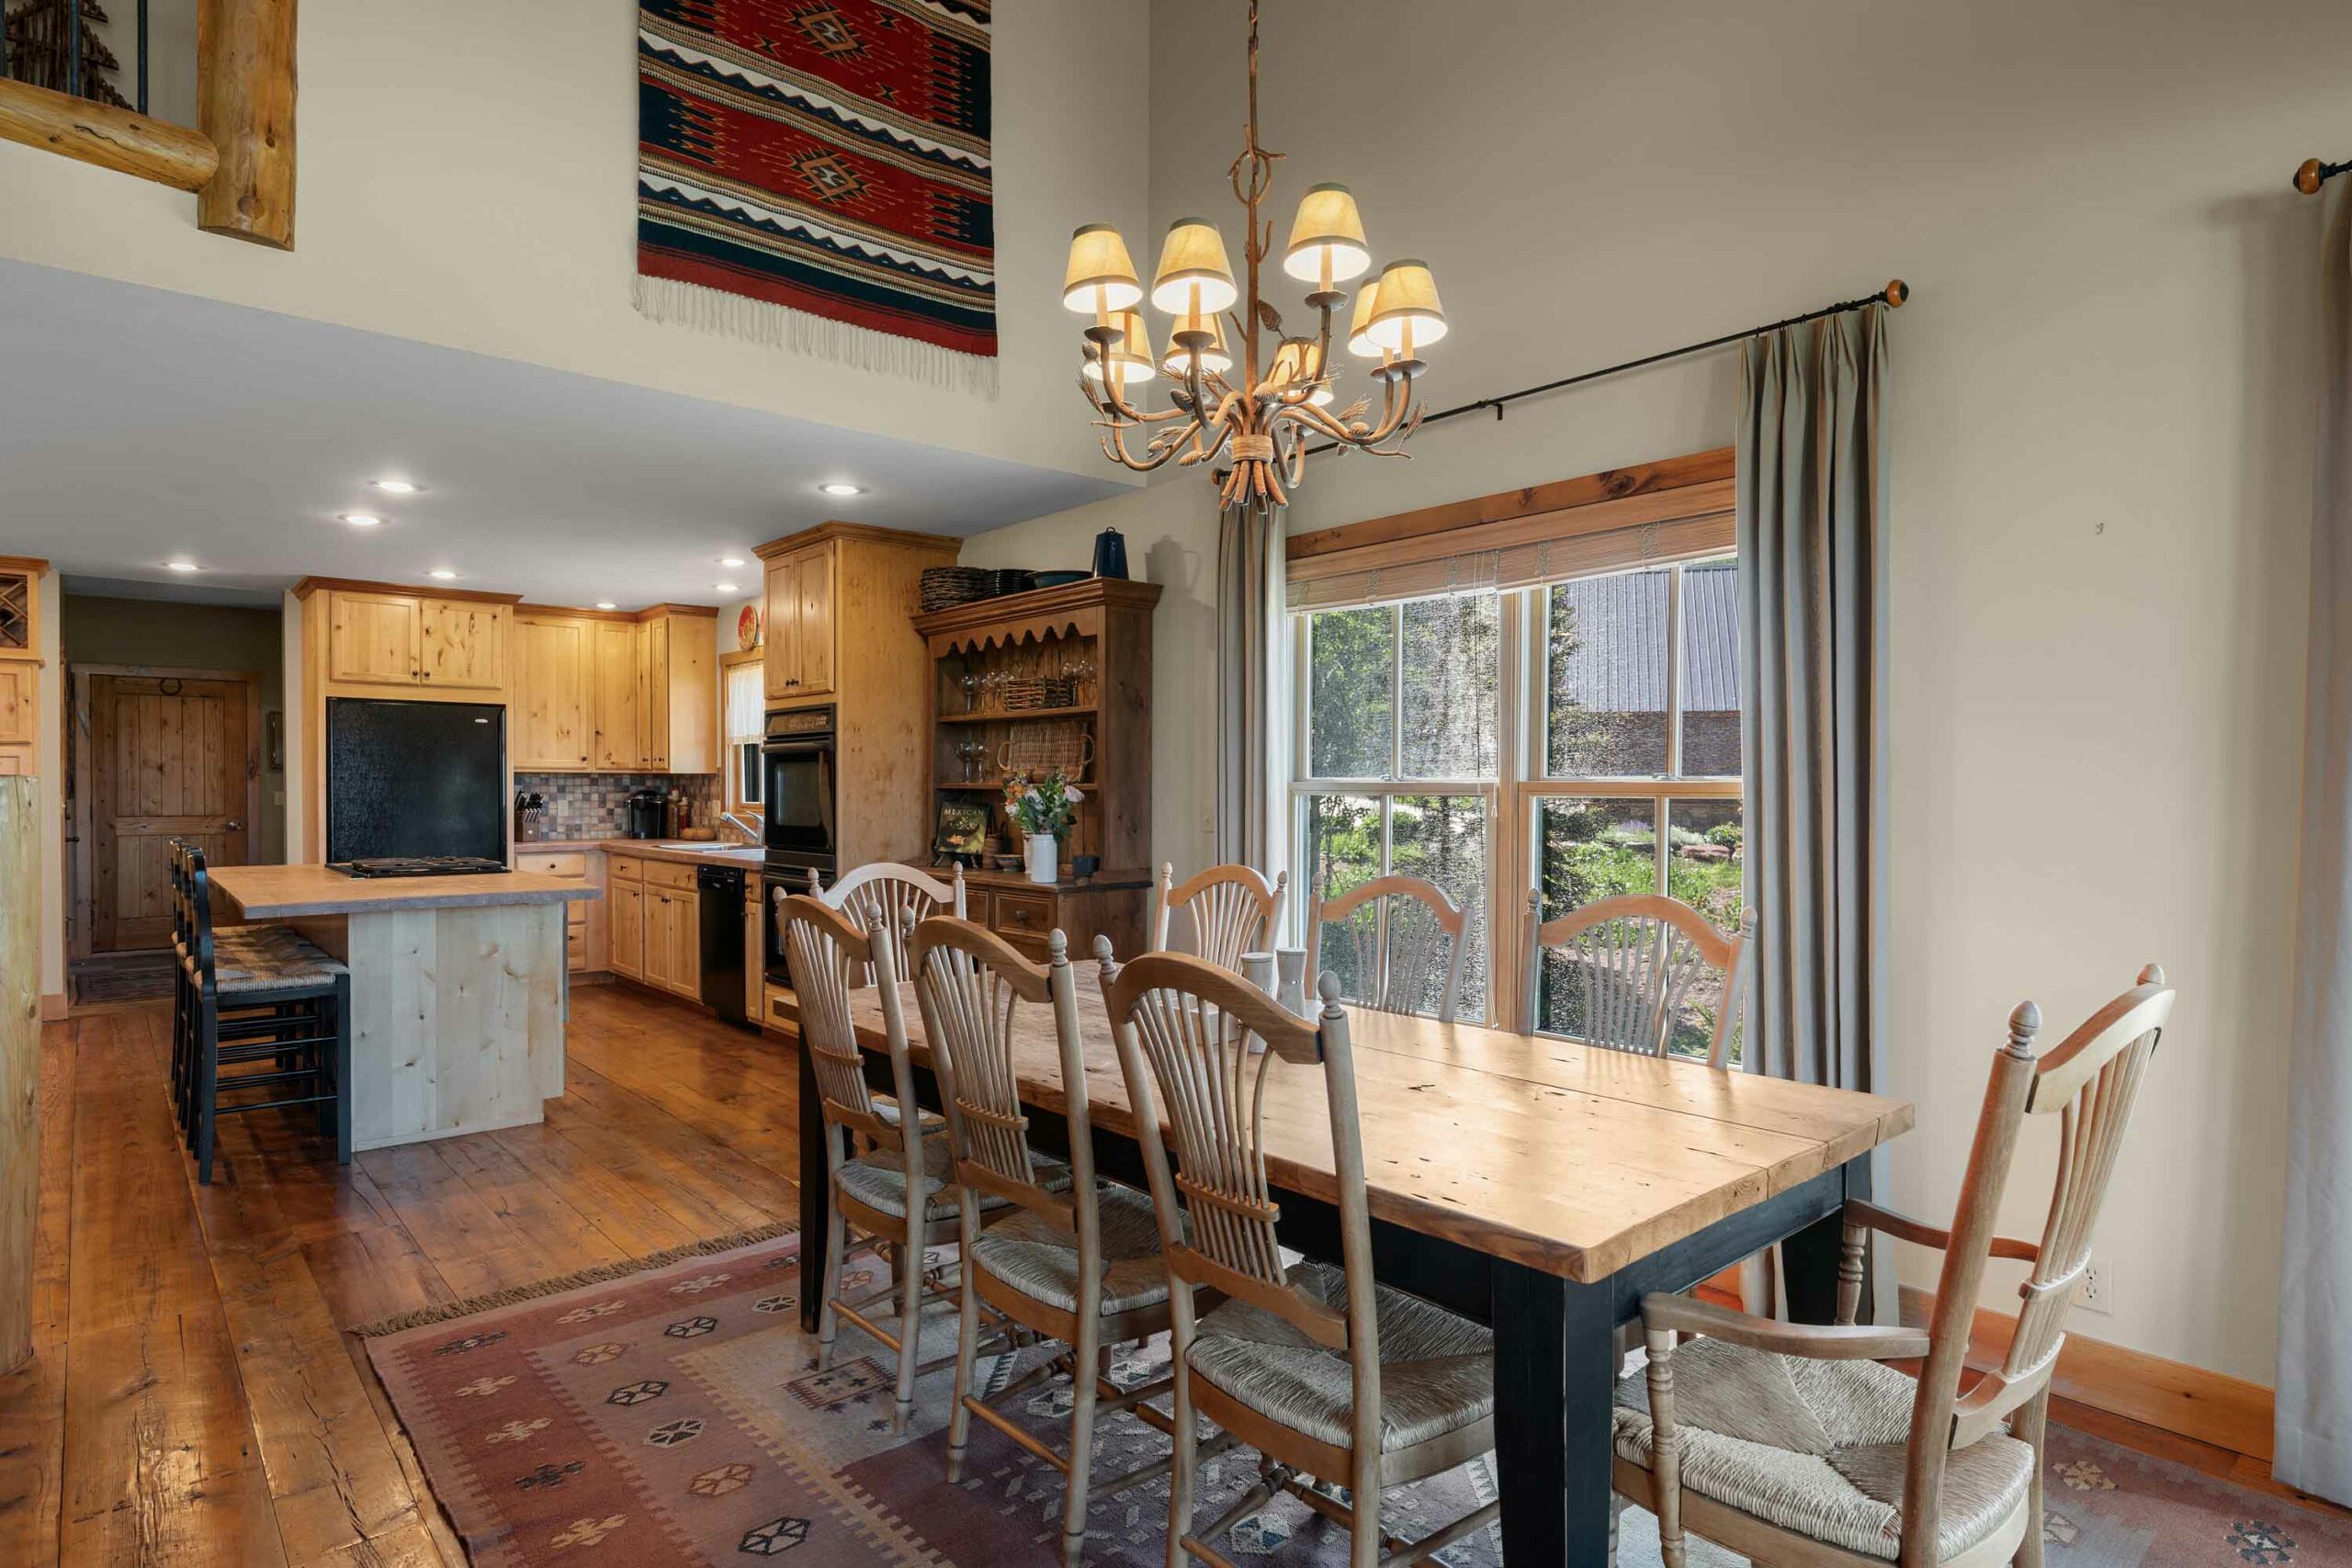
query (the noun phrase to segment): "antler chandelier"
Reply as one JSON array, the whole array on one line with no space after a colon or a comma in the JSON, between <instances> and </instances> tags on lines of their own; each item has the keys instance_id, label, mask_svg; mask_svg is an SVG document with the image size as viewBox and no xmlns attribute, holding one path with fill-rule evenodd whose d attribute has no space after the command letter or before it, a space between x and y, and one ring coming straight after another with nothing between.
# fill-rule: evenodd
<instances>
[{"instance_id":1,"label":"antler chandelier","mask_svg":"<svg viewBox=\"0 0 2352 1568\"><path fill-rule=\"evenodd\" d=\"M1307 442L1317 435L1343 448L1396 457L1423 416L1413 384L1426 367L1416 354L1445 334L1446 321L1429 266L1418 260L1394 261L1357 291L1344 344L1351 354L1379 362L1368 374L1380 385L1381 416L1370 420L1368 397L1331 413L1339 371L1330 356L1335 312L1349 298L1340 286L1367 274L1372 259L1355 199L1344 185L1317 185L1304 194L1282 261L1283 272L1312 286L1306 301L1319 316L1314 335L1284 335L1281 315L1260 293L1261 264L1272 254L1272 224L1259 221L1277 158L1260 144L1258 118L1259 0L1249 8L1249 92L1244 149L1228 171L1236 197L1245 209L1246 298L1237 287L1221 231L1204 218L1180 218L1167 231L1148 304L1173 318L1164 355L1155 358L1142 308L1146 297L1123 237L1112 225L1087 225L1073 234L1062 299L1067 309L1090 316L1079 385L1095 412L1105 457L1136 472L1229 461L1216 475L1222 505L1280 509L1303 479ZM1170 407L1140 410L1129 394L1158 377L1165 379ZM1238 378L1220 313L1240 352ZM1271 355L1261 356L1261 330L1275 338ZM1127 444L1137 431L1148 432L1139 456Z\"/></svg>"}]
</instances>

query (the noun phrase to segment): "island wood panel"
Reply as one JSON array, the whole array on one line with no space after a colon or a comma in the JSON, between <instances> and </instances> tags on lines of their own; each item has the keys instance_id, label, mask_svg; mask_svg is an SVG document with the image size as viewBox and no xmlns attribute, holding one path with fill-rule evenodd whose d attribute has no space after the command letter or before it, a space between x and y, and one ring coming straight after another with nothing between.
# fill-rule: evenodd
<instances>
[{"instance_id":1,"label":"island wood panel","mask_svg":"<svg viewBox=\"0 0 2352 1568\"><path fill-rule=\"evenodd\" d=\"M39 932L42 901L38 893L40 859L39 791L35 781L0 777L0 887L13 890L0 908L0 1374L13 1371L33 1353L35 1338L36 1226L40 1197L41 1109L39 990Z\"/></svg>"},{"instance_id":2,"label":"island wood panel","mask_svg":"<svg viewBox=\"0 0 2352 1568\"><path fill-rule=\"evenodd\" d=\"M300 919L303 932L346 962L352 971L354 1144L364 1150L538 1122L544 1100L562 1093L568 966L565 917L560 905L544 903L386 910Z\"/></svg>"},{"instance_id":3,"label":"island wood panel","mask_svg":"<svg viewBox=\"0 0 2352 1568\"><path fill-rule=\"evenodd\" d=\"M1594 1282L1715 1222L1832 1168L1859 1138L1864 1150L1911 1127L1915 1113L1908 1102L1850 1091L1825 1090L1815 1132L1791 1133L1755 1124L1785 1084L1696 1064L1610 1053L1616 1062L1589 1061L1575 1088L1367 1045L1354 1053L1372 1215L1573 1281ZM1327 1100L1320 1073L1275 1060L1263 1089L1269 1175L1278 1186L1328 1201L1336 1198ZM1091 1117L1106 1132L1131 1136L1135 1128L1093 964L1077 967ZM1019 1010L1013 1061L1027 1101L1060 1111L1058 1054L1045 1009ZM862 1044L885 1049L876 992L858 992L854 1011ZM1399 1028L1440 1028L1432 1022L1356 1010L1352 1020L1371 1036L1382 1032L1376 1020ZM919 1010L910 986L904 997L909 1031L927 1066Z\"/></svg>"}]
</instances>

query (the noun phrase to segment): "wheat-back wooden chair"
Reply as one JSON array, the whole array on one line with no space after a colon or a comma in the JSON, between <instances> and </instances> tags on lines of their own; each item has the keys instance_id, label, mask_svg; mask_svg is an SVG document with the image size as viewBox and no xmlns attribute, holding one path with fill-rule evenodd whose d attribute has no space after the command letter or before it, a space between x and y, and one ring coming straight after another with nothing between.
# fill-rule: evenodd
<instances>
[{"instance_id":1,"label":"wheat-back wooden chair","mask_svg":"<svg viewBox=\"0 0 2352 1568\"><path fill-rule=\"evenodd\" d=\"M1445 1023L1454 1021L1466 942L1467 913L1435 885L1419 877L1393 874L1372 879L1328 900L1318 894L1310 910L1307 974L1317 976L1324 973L1325 930L1335 926L1348 938L1356 983L1351 1001L1384 1012L1416 1015L1426 1012L1433 985L1437 987L1435 1016Z\"/></svg>"},{"instance_id":2,"label":"wheat-back wooden chair","mask_svg":"<svg viewBox=\"0 0 2352 1568\"><path fill-rule=\"evenodd\" d=\"M899 980L910 979L910 943L912 931L922 920L940 912L960 919L967 917L967 897L962 866L956 866L950 880L943 881L922 870L902 863L883 862L865 864L844 874L830 889L812 874L812 895L827 905L846 914L857 930L870 930L878 918L889 931L899 966Z\"/></svg>"},{"instance_id":3,"label":"wheat-back wooden chair","mask_svg":"<svg viewBox=\"0 0 2352 1568\"><path fill-rule=\"evenodd\" d=\"M955 1400L949 1422L948 1480L961 1480L971 1418L976 1416L1066 1476L1062 1555L1069 1565L1082 1560L1089 1496L1112 1495L1168 1472L1170 1460L1159 1460L1097 1484L1091 1482L1095 1424L1107 1411L1130 1410L1157 1425L1166 1420L1142 1403L1170 1392L1171 1379L1123 1391L1101 1375L1111 1347L1150 1338L1170 1327L1169 1280L1150 1198L1130 1187L1095 1180L1084 1053L1074 976L1061 930L1048 934L1048 963L1033 964L998 935L972 922L935 915L917 927L910 955L926 1035L939 1064L960 1197L961 1298ZM1023 1047L1050 1042L1064 1106L1069 1168L1049 1176L1031 1148L1018 1076ZM1001 1316L1069 1349L985 1397L973 1387L984 1303ZM1067 1456L1053 1450L1001 1410L1058 1370L1071 1379L1070 1441ZM979 1200L990 1196L1009 1201L1014 1212L984 1229Z\"/></svg>"},{"instance_id":4,"label":"wheat-back wooden chair","mask_svg":"<svg viewBox=\"0 0 2352 1568\"><path fill-rule=\"evenodd\" d=\"M1540 1026L1545 954L1555 952L1566 958L1577 1008L1566 1032L1589 1043L1650 1055L1667 1055L1676 1022L1699 1003L1713 975L1721 975L1721 995L1710 1034L1708 1060L1713 1066L1724 1066L1740 1010L1751 921L1744 917L1740 931L1728 935L1687 904L1662 895L1628 895L1597 900L1545 922L1540 890L1529 895L1531 936L1528 988L1529 1026Z\"/></svg>"},{"instance_id":5,"label":"wheat-back wooden chair","mask_svg":"<svg viewBox=\"0 0 2352 1568\"><path fill-rule=\"evenodd\" d=\"M1452 1468L1493 1448L1494 1339L1487 1328L1375 1280L1348 1016L1328 979L1318 1021L1295 1018L1239 976L1192 956L1157 952L1106 969L1105 996L1170 1274L1175 1465L1171 1477L1169 1562L1225 1561L1211 1543L1283 1488L1349 1529L1353 1568L1418 1561L1487 1526L1499 1511L1492 1502L1383 1559L1381 1492ZM1280 1211L1269 1185L1261 1111L1269 1074L1312 1074L1321 1077L1329 1122L1342 1265L1283 1263L1276 1235ZM1261 1453L1261 1480L1206 1530L1192 1530L1198 1420L1203 1417ZM1199 1314L1187 1286L1222 1292L1227 1300ZM1351 1489L1347 1505L1305 1483L1305 1475Z\"/></svg>"},{"instance_id":6,"label":"wheat-back wooden chair","mask_svg":"<svg viewBox=\"0 0 2352 1568\"><path fill-rule=\"evenodd\" d=\"M2030 1001L2012 1012L2007 1043L1996 1054L1951 1228L1942 1230L1862 1201L1846 1206L1836 1325L1787 1325L1673 1295L1648 1295L1642 1306L1649 1365L1619 1383L1614 1437L1617 1489L1657 1514L1667 1568L1683 1568L1690 1529L1767 1567L1862 1568L1892 1560L1905 1568L1975 1568L2041 1562L2043 1448L2050 1385L2073 1292L2089 1261L2093 1232L2142 1079L2175 1000L2162 970L2152 964L2050 1054L2034 1055L2041 1014ZM1866 1238L1873 1232L1943 1252L1933 1314L1926 1329L1857 1326ZM1996 1235L1996 1219L2028 1116L2057 1118L2057 1170L2040 1242ZM2000 1365L1960 1393L1983 1276L1992 1257L2028 1264L2021 1307ZM1798 1388L1788 1369L1810 1361L1802 1406L1761 1396L1758 1390ZM1894 1358L1924 1361L1917 1379L1878 1363Z\"/></svg>"},{"instance_id":7,"label":"wheat-back wooden chair","mask_svg":"<svg viewBox=\"0 0 2352 1568\"><path fill-rule=\"evenodd\" d=\"M1173 912L1181 908L1190 917L1194 931L1194 953L1211 963L1238 973L1243 953L1267 950L1278 928L1287 885L1287 872L1279 872L1271 882L1252 867L1238 863L1211 866L1177 886L1172 863L1164 863L1158 890L1158 908L1153 925L1153 952L1170 950Z\"/></svg>"},{"instance_id":8,"label":"wheat-back wooden chair","mask_svg":"<svg viewBox=\"0 0 2352 1568\"><path fill-rule=\"evenodd\" d=\"M925 1115L910 1125L881 1116L868 1087L852 1019L851 994L865 973L893 971L898 962L893 934L882 918L862 931L842 912L806 894L783 901L786 950L798 1010L801 1049L808 1053L817 1084L831 1199L822 1251L818 1361L829 1367L839 1318L845 1318L894 1352L898 1361L893 1428L902 1432L911 1412L915 1380L926 1368L918 1362L921 1310L927 1302L947 1298L945 1287L927 1285L922 1264L924 1248L959 1239L961 1207L948 1139ZM914 1071L899 987L877 987L893 1082L900 1104L913 1104ZM888 1249L892 1282L854 1299L842 1298L840 1281L854 1233ZM1008 1201L992 1193L978 1201L982 1213L1009 1212ZM889 1327L868 1310L894 1297L897 1315ZM854 1134L865 1152L852 1157L842 1146L842 1130ZM807 1289L807 1250L803 1247L803 1289Z\"/></svg>"}]
</instances>

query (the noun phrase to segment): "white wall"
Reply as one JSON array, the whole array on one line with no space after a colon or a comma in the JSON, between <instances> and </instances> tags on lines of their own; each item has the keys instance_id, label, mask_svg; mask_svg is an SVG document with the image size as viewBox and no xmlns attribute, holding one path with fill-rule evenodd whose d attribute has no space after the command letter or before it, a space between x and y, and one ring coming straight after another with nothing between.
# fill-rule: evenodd
<instances>
[{"instance_id":1,"label":"white wall","mask_svg":"<svg viewBox=\"0 0 2352 1568\"><path fill-rule=\"evenodd\" d=\"M1950 1212L1989 1058L2016 1000L2037 998L2057 1035L2156 958L2182 987L2100 1235L2119 1282L2113 1316L2080 1320L2083 1333L2267 1383L2273 1376L2285 1098L2287 942L2293 884L2312 417L2316 209L2286 185L2302 156L2344 153L2352 8L2323 2L1864 5L1860 0L1601 8L1493 0L1440 24L1407 0L1295 0L1266 14L1263 141L1278 152L1277 244L1305 185L1339 178L1357 190L1376 254L1432 262L1454 330L1429 356L1439 407L1736 330L1907 279L1917 295L1893 323L1893 426L1891 1089L1919 1103L1921 1126L1894 1147L1897 1197L1930 1216ZM1314 528L1730 442L1737 364L1721 354L1423 431L1408 462L1317 461L1291 526ZM1182 474L1145 491L978 538L967 560L1078 565L1095 529L1115 523L1164 595L1157 648L1155 854L1198 864L1211 786L1215 521L1201 476ZM1240 238L1224 173L1239 140L1241 6L1163 0L1153 11L1152 232L1176 214L1208 212ZM2007 1224L2037 1235L2052 1155L2041 1132L2013 1189ZM2007 1276L1984 1300L2015 1308ZM1051 415L1083 423L1073 393Z\"/></svg>"},{"instance_id":2,"label":"white wall","mask_svg":"<svg viewBox=\"0 0 2352 1568\"><path fill-rule=\"evenodd\" d=\"M1076 364L1054 289L999 287L1002 395L994 401L639 317L633 310L637 96L634 6L626 0L416 0L405 5L313 6L300 21L297 250L283 254L197 231L194 197L14 144L0 144L0 254L1042 466L1080 468L1092 452L1085 431L1030 412L1065 387ZM1101 86L1137 69L1148 32L1143 0L1019 0L998 14L992 51L999 276L1057 278L1070 231L1111 192L1116 217L1133 226L1142 220L1141 117L1115 139L1083 134L1102 114Z\"/></svg>"}]
</instances>

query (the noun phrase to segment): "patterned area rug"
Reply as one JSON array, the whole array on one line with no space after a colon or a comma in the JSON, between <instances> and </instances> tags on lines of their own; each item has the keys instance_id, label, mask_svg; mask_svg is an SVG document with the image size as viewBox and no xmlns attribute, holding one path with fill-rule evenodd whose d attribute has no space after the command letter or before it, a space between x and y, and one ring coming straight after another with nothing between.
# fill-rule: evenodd
<instances>
[{"instance_id":1,"label":"patterned area rug","mask_svg":"<svg viewBox=\"0 0 2352 1568\"><path fill-rule=\"evenodd\" d=\"M989 0L644 0L639 8L639 310L657 320L683 321L876 369L993 391L996 382Z\"/></svg>"},{"instance_id":2,"label":"patterned area rug","mask_svg":"<svg viewBox=\"0 0 2352 1568\"><path fill-rule=\"evenodd\" d=\"M79 1006L169 998L173 993L173 959L170 952L96 957L78 962L69 973L70 1004Z\"/></svg>"},{"instance_id":3,"label":"patterned area rug","mask_svg":"<svg viewBox=\"0 0 2352 1568\"><path fill-rule=\"evenodd\" d=\"M478 1564L719 1564L786 1555L805 1565L1057 1563L1062 1483L1057 1474L976 1422L964 1482L947 1483L944 1459L952 1371L924 1377L910 1433L890 1434L892 1368L881 1348L844 1325L832 1370L816 1371L813 1340L798 1328L797 1238L788 1235L378 1334L368 1348L435 1488ZM2352 1565L2352 1525L2053 1427L2046 1561L2076 1568L2167 1563ZM1165 1483L1147 1483L1090 1509L1089 1562L1138 1568L1164 1562ZM1317 1564L1345 1562L1345 1537L1302 1504L1285 1496L1243 1524L1227 1543L1236 1558ZM1389 1528L1417 1537L1493 1496L1492 1470L1476 1462L1384 1499ZM1117 1474L1165 1451L1165 1438L1122 1414L1100 1427L1096 1473ZM1211 1519L1254 1480L1254 1459L1235 1452L1204 1468L1200 1518ZM1058 1449L1065 1444L1068 1393L1050 1382L1014 1409L1019 1419ZM1657 1563L1655 1520L1630 1508L1622 1521L1620 1562L1639 1568ZM1114 1361L1114 1378L1129 1384L1159 1375L1165 1345ZM1456 1568L1500 1562L1491 1531L1442 1554ZM1001 1389L1029 1368L1035 1351L983 1361L985 1386ZM924 1323L926 1360L953 1348L953 1314L936 1310ZM888 1278L880 1262L861 1256L847 1272L852 1293ZM1692 1561L1716 1568L1741 1561L1694 1538Z\"/></svg>"}]
</instances>

